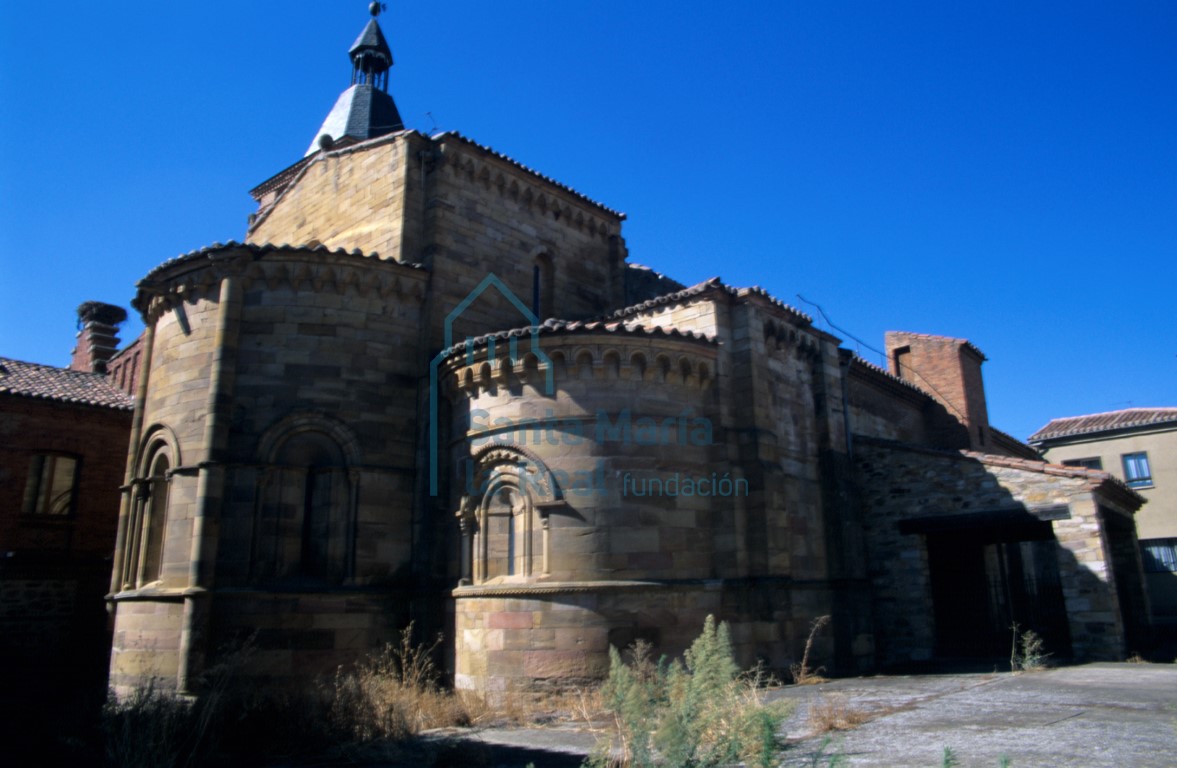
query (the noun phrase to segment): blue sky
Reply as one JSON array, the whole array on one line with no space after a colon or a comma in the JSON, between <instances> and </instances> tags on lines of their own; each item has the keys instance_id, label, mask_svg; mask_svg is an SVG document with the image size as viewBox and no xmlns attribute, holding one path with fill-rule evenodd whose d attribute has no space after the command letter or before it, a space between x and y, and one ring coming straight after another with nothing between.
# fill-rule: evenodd
<instances>
[{"instance_id":1,"label":"blue sky","mask_svg":"<svg viewBox=\"0 0 1177 768\"><path fill-rule=\"evenodd\" d=\"M1165 3L662 2L499 1L444 3L392 3L381 21L396 58L390 88L409 128L459 131L630 215L624 230L632 260L692 283L717 275L736 286L757 284L812 315L819 303L834 324L877 348L886 329L967 337L984 350L990 417L996 426L1023 438L1051 418L1134 406L1177 405L1177 5ZM136 279L167 258L218 241L242 238L252 205L248 189L300 158L351 73L346 50L367 20L365 1L45 3L10 1L0 7L0 240L0 356L65 365L73 344L75 306L90 298L128 305Z\"/></svg>"}]
</instances>

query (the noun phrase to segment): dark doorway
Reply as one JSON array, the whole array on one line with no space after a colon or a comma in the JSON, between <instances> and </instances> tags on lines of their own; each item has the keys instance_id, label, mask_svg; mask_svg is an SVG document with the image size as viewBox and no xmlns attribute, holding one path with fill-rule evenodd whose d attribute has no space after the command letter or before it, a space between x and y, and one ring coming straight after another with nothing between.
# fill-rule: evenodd
<instances>
[{"instance_id":1,"label":"dark doorway","mask_svg":"<svg viewBox=\"0 0 1177 768\"><path fill-rule=\"evenodd\" d=\"M927 543L936 629L937 655L947 658L976 659L1006 659L1010 656L1013 623L1023 631L1034 630L1043 640L1047 651L1056 656L1070 656L1070 638L1058 567L1057 546L1049 522L1034 520L927 533Z\"/></svg>"}]
</instances>

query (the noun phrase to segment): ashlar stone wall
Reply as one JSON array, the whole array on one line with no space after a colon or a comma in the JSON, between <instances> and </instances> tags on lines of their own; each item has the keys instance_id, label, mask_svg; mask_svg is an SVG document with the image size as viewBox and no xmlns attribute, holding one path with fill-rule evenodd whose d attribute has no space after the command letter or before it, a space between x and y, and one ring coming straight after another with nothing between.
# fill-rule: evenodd
<instances>
[{"instance_id":1,"label":"ashlar stone wall","mask_svg":"<svg viewBox=\"0 0 1177 768\"><path fill-rule=\"evenodd\" d=\"M147 394L136 430L119 556L124 577L115 587L116 629L111 681L122 690L152 676L184 690L219 646L256 633L255 673L281 676L328 670L381 644L397 623L406 624L416 469L418 372L422 367L420 323L427 274L421 269L341 251L230 245L190 255L153 273L139 304L148 323L145 380ZM167 455L166 476L153 478L156 454ZM163 562L158 575L142 562ZM166 530L157 544L156 525Z\"/></svg>"},{"instance_id":2,"label":"ashlar stone wall","mask_svg":"<svg viewBox=\"0 0 1177 768\"><path fill-rule=\"evenodd\" d=\"M1118 659L1125 653L1125 626L1115 574L1115 567L1139 568L1138 563L1115 563L1107 527L1130 522L1130 514L1124 511L1128 492L1100 473L972 452L937 451L857 437L855 454L874 601L874 619L878 635L880 664L895 664L932 658L936 638L927 545L922 533L905 531L902 523L924 519L959 519L962 526L977 523L977 518L1021 508L1031 516L1038 514L1049 521L1058 549L1058 564L1073 657L1080 661Z\"/></svg>"}]
</instances>

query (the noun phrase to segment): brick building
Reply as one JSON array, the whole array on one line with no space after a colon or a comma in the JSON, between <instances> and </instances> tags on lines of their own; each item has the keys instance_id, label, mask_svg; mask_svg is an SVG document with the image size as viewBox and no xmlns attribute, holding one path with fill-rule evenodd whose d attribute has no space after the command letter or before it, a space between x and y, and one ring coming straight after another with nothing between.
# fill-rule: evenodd
<instances>
[{"instance_id":1,"label":"brick building","mask_svg":"<svg viewBox=\"0 0 1177 768\"><path fill-rule=\"evenodd\" d=\"M127 316L123 309L90 301L79 308L80 330L70 369L0 358L0 675L4 688L0 700L10 702L16 693L23 707L36 695L77 689L79 680L101 689L108 665L109 632L104 597L108 588L118 516L119 486L123 480L134 399L110 383L104 371L118 343L116 326Z\"/></svg>"},{"instance_id":2,"label":"brick building","mask_svg":"<svg viewBox=\"0 0 1177 768\"><path fill-rule=\"evenodd\" d=\"M256 632L253 675L290 678L328 671L378 646L408 620L444 632L457 686L491 693L563 685L604 675L608 648L645 637L666 654L682 652L709 613L729 622L740 659L784 668L798 657L814 617L834 616L821 663L834 670L859 671L944 657L993 658L1008 654L1008 627L1013 620L1042 631L1059 657L1118 658L1148 633L1133 515L1142 498L1105 472L1047 465L1032 449L989 425L978 348L962 340L917 334L889 334L890 372L862 361L804 315L759 289L731 287L717 278L689 287L629 263L620 213L460 134L405 131L386 85L392 55L374 17L351 48L354 77L303 158L260 185L244 243L217 244L163 263L141 280L134 303L147 327L138 347L140 392L122 501L111 597L116 613L111 682L123 690L154 676L180 689L198 689L201 672L225 643Z\"/></svg>"}]
</instances>

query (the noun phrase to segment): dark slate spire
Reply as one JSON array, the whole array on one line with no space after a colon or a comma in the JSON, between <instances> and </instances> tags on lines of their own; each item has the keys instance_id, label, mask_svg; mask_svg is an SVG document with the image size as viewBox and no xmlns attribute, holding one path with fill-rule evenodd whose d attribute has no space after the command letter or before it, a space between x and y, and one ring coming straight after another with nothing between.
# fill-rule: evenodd
<instances>
[{"instance_id":1,"label":"dark slate spire","mask_svg":"<svg viewBox=\"0 0 1177 768\"><path fill-rule=\"evenodd\" d=\"M347 136L363 140L402 130L404 126L394 101L388 93L388 73L393 64L391 50L376 19L383 8L380 2L372 2L369 8L372 18L348 51L353 64L352 84L339 98L317 133L306 153L310 155Z\"/></svg>"},{"instance_id":2,"label":"dark slate spire","mask_svg":"<svg viewBox=\"0 0 1177 768\"><path fill-rule=\"evenodd\" d=\"M349 51L354 66L352 84L363 83L375 85L382 90L387 91L388 70L393 66L393 57L382 31L376 20L376 16L380 13L381 7L379 3L373 2L369 8L373 17L352 46Z\"/></svg>"}]
</instances>

